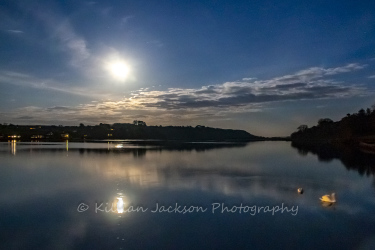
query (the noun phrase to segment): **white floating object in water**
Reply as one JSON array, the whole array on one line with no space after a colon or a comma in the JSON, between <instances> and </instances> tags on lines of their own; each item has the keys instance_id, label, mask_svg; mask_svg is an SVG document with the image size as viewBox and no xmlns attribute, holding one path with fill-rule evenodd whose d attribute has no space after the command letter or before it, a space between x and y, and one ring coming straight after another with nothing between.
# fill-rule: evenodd
<instances>
[{"instance_id":1,"label":"white floating object in water","mask_svg":"<svg viewBox=\"0 0 375 250\"><path fill-rule=\"evenodd\" d=\"M302 188L298 188L297 190L299 194L303 194L304 190Z\"/></svg>"},{"instance_id":2,"label":"white floating object in water","mask_svg":"<svg viewBox=\"0 0 375 250\"><path fill-rule=\"evenodd\" d=\"M335 195L335 193L330 194L332 195L325 195L320 198L321 201L323 202L327 202L332 203L336 202Z\"/></svg>"}]
</instances>

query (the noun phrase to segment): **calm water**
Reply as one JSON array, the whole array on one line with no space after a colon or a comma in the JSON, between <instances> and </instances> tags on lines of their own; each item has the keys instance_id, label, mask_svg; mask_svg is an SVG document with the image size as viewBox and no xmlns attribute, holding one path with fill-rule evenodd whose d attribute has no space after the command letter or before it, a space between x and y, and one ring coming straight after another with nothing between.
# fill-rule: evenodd
<instances>
[{"instance_id":1,"label":"calm water","mask_svg":"<svg viewBox=\"0 0 375 250\"><path fill-rule=\"evenodd\" d=\"M365 161L347 161L335 156L320 155L291 147L290 142L257 142L244 145L187 144L183 147L137 146L119 142L105 143L64 143L34 144L17 142L0 144L0 249L205 249L375 249L375 187L371 156ZM336 193L337 204L325 207L318 198L332 192ZM170 209L171 213L156 211L156 206ZM303 187L305 192L301 196L297 192L297 187ZM117 200L122 200L125 211L121 214L121 203ZM184 206L191 211L184 214Z\"/></svg>"}]
</instances>

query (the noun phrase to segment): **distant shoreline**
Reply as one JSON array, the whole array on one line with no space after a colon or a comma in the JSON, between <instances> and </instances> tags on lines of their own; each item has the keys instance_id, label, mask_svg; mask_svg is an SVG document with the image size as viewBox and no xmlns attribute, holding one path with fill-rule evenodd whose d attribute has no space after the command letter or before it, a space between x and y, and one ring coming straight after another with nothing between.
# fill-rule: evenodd
<instances>
[{"instance_id":1,"label":"distant shoreline","mask_svg":"<svg viewBox=\"0 0 375 250\"><path fill-rule=\"evenodd\" d=\"M42 125L19 125L7 124L0 125L0 141L10 141L14 140L21 141L34 141L57 142L63 141L78 142L114 141L119 140L158 141L181 142L240 142L263 141L267 140L270 141L290 140L290 137L264 137L251 134L246 131L242 130L225 129L215 128L198 125L194 127L190 126L147 126L145 122L141 121L135 121L132 123L123 123L105 124L101 123L97 125L90 126L86 126L82 123L78 126L58 126L52 125L48 126Z\"/></svg>"},{"instance_id":2,"label":"distant shoreline","mask_svg":"<svg viewBox=\"0 0 375 250\"><path fill-rule=\"evenodd\" d=\"M103 139L92 139L88 140L70 139L61 139L57 140L43 139L28 140L16 139L0 139L0 142L9 142L13 141L20 142L64 142L69 141L67 142L72 142L85 143L83 142L92 143L96 143L119 142L124 142L142 144L147 144L170 143L207 143L205 144L214 143L230 144L235 143L244 143L262 141L291 141L289 137L273 137L271 138L266 138L250 140L174 140L152 139L107 139L109 140Z\"/></svg>"}]
</instances>

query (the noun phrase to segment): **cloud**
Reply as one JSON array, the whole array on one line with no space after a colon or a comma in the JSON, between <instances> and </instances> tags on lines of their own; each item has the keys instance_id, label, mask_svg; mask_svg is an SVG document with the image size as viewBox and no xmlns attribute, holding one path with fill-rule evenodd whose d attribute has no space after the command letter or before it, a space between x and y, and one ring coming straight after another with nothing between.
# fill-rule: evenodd
<instances>
[{"instance_id":1,"label":"cloud","mask_svg":"<svg viewBox=\"0 0 375 250\"><path fill-rule=\"evenodd\" d=\"M27 31L27 36L25 41L47 46L48 50L56 49L68 57L68 65L78 68L84 66L86 60L90 58L91 54L88 48L86 40L76 32L71 22L71 18L65 15L61 9L60 5L55 1L45 1L47 2L37 4L27 1L26 2L14 1L14 5L19 16L25 17L22 19L14 15L8 15L7 12L2 13L2 29L10 34L21 35ZM60 60L62 57L56 57L56 50L53 54L56 60ZM32 28L34 27L38 27L38 29Z\"/></svg>"},{"instance_id":2,"label":"cloud","mask_svg":"<svg viewBox=\"0 0 375 250\"><path fill-rule=\"evenodd\" d=\"M218 120L222 119L226 119L226 112L217 112L213 113L208 110L198 110L192 111L182 110L172 110L168 112L161 110L144 109L140 110L131 106L125 101L102 101L97 103L82 104L77 106L65 106L43 107L29 106L15 109L4 112L0 112L0 117L3 118L1 122L8 122L20 124L77 124L82 122L86 124L97 124L101 122L107 123L128 122L141 118L157 124L167 124L171 121L180 122L178 121L188 121L194 123L194 121L203 118L209 118Z\"/></svg>"},{"instance_id":3,"label":"cloud","mask_svg":"<svg viewBox=\"0 0 375 250\"><path fill-rule=\"evenodd\" d=\"M19 116L21 117L17 117L16 119L25 120L29 120L35 118L31 116Z\"/></svg>"},{"instance_id":4,"label":"cloud","mask_svg":"<svg viewBox=\"0 0 375 250\"><path fill-rule=\"evenodd\" d=\"M0 82L3 83L32 88L49 90L54 91L71 94L73 95L86 96L97 98L104 98L106 94L101 94L96 92L91 89L82 88L78 87L66 87L64 83L57 82L52 79L44 79L35 77L31 75L12 71L0 71Z\"/></svg>"},{"instance_id":5,"label":"cloud","mask_svg":"<svg viewBox=\"0 0 375 250\"><path fill-rule=\"evenodd\" d=\"M64 50L70 53L71 58L70 63L71 65L76 67L81 66L82 62L90 57L90 53L87 48L86 41L81 37L75 34L75 33L68 20L59 24L54 32L54 36L59 40L60 44L62 44Z\"/></svg>"},{"instance_id":6,"label":"cloud","mask_svg":"<svg viewBox=\"0 0 375 250\"><path fill-rule=\"evenodd\" d=\"M25 32L21 30L14 30L10 29L5 31L7 31L7 32L15 34L22 34Z\"/></svg>"},{"instance_id":7,"label":"cloud","mask_svg":"<svg viewBox=\"0 0 375 250\"><path fill-rule=\"evenodd\" d=\"M103 100L73 107L65 106L57 106L45 108L31 107L24 107L1 115L10 119L10 120L24 116L32 116L35 123L73 123L82 122L91 124L101 122L111 123L118 122L128 122L139 117L157 124L173 121L191 122L209 118L216 120L226 119L235 113L259 112L268 103L277 102L349 97L368 94L368 90L359 85L350 85L327 78L333 75L359 70L366 66L355 64L350 64L342 67L332 68L311 68L287 75L266 80L242 81L228 82L220 84L188 89L180 88L172 88L162 91L152 90L145 88L133 92L125 98L120 100ZM85 90L65 90L60 87L39 84L27 75L8 72L7 76L11 75L18 79L16 84L30 84L41 89L46 86L50 89L77 94L87 94ZM0 80L4 77L4 73L0 75Z\"/></svg>"},{"instance_id":8,"label":"cloud","mask_svg":"<svg viewBox=\"0 0 375 250\"><path fill-rule=\"evenodd\" d=\"M355 70L359 70L364 68L368 65L365 65L367 64L361 65L355 63L351 63L353 64L349 64L343 67L331 68L325 70L325 75L334 75L336 74L350 72Z\"/></svg>"},{"instance_id":9,"label":"cloud","mask_svg":"<svg viewBox=\"0 0 375 250\"><path fill-rule=\"evenodd\" d=\"M198 89L191 89L171 88L165 91L149 91L141 90L132 94L133 96L128 100L130 104L141 108L143 107L170 110L213 108L233 108L255 104L259 104L278 101L288 101L308 99L316 99L346 97L357 95L363 93L363 87L356 85L348 85L326 78L331 76L363 69L366 65L352 64L335 68L325 68L315 67L299 71L294 74L282 76L267 80L250 80L246 77L243 81L229 82L216 85L204 86Z\"/></svg>"},{"instance_id":10,"label":"cloud","mask_svg":"<svg viewBox=\"0 0 375 250\"><path fill-rule=\"evenodd\" d=\"M78 67L82 66L83 62L90 57L90 52L87 47L87 43L85 39L76 33L73 27L70 22L69 18L60 15L56 8L42 8L36 9L31 6L29 10L39 22L43 25L45 29L48 33L49 37L57 41L61 50L69 53L71 59L69 63L74 67Z\"/></svg>"},{"instance_id":11,"label":"cloud","mask_svg":"<svg viewBox=\"0 0 375 250\"><path fill-rule=\"evenodd\" d=\"M371 79L374 79L375 77L375 75L372 75L367 78Z\"/></svg>"},{"instance_id":12,"label":"cloud","mask_svg":"<svg viewBox=\"0 0 375 250\"><path fill-rule=\"evenodd\" d=\"M242 78L243 81L250 81L255 80L258 78Z\"/></svg>"},{"instance_id":13,"label":"cloud","mask_svg":"<svg viewBox=\"0 0 375 250\"><path fill-rule=\"evenodd\" d=\"M368 66L365 64L361 65L356 63L352 63L345 66L333 68L312 67L308 69L302 70L292 75L287 75L272 79L280 83L287 82L291 83L292 82L298 80L303 82L310 81L316 79L321 78L325 76L329 76L336 75L341 73L345 73L362 69Z\"/></svg>"},{"instance_id":14,"label":"cloud","mask_svg":"<svg viewBox=\"0 0 375 250\"><path fill-rule=\"evenodd\" d=\"M120 22L120 26L122 26L128 23L130 19L134 18L134 15L127 15L129 16L125 16L121 18Z\"/></svg>"},{"instance_id":15,"label":"cloud","mask_svg":"<svg viewBox=\"0 0 375 250\"><path fill-rule=\"evenodd\" d=\"M83 2L87 5L94 5L98 3L94 1L85 1L87 2Z\"/></svg>"}]
</instances>

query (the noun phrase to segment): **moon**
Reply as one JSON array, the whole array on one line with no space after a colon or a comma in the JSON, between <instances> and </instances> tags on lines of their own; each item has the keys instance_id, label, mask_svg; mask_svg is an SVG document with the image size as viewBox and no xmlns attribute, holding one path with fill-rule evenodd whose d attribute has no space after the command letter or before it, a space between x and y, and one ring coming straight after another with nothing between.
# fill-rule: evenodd
<instances>
[{"instance_id":1,"label":"moon","mask_svg":"<svg viewBox=\"0 0 375 250\"><path fill-rule=\"evenodd\" d=\"M128 77L130 69L128 65L125 62L121 61L117 61L110 63L108 66L108 68L111 74L115 79L120 80L124 80Z\"/></svg>"}]
</instances>

